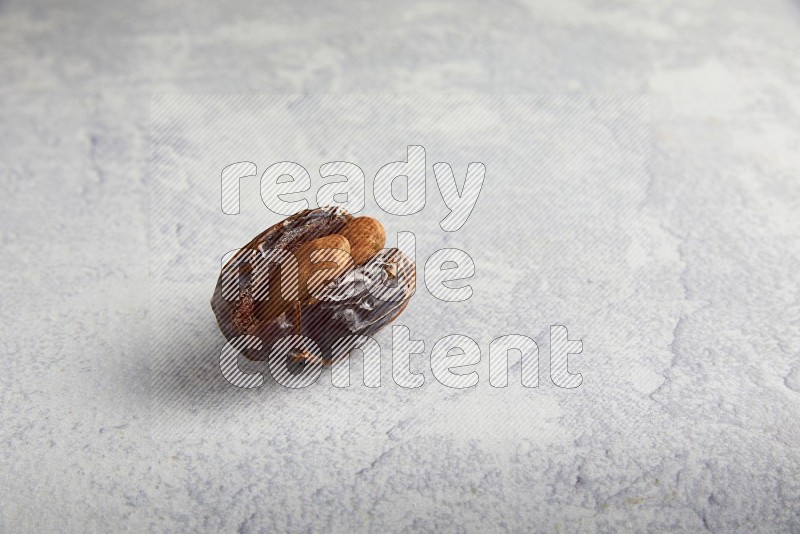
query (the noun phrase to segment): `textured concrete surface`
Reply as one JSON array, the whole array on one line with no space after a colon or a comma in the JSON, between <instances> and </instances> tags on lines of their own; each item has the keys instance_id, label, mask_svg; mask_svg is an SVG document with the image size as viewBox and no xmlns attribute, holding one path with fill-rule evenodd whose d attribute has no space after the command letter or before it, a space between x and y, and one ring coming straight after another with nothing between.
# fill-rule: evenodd
<instances>
[{"instance_id":1,"label":"textured concrete surface","mask_svg":"<svg viewBox=\"0 0 800 534\"><path fill-rule=\"evenodd\" d=\"M576 531L797 531L800 527L800 314L796 268L799 255L800 7L796 1L707 1L661 4L629 1L348 3L297 2L272 5L236 1L186 10L171 3L0 2L0 174L4 191L0 235L4 253L0 337L4 373L0 373L0 530L5 531L350 531ZM501 234L481 256L482 236L468 225L449 239L431 232L425 247L458 246L476 254L475 298L465 307L449 305L428 316L429 295L419 294L405 321L426 340L428 354L435 339L458 328L475 337L484 353L491 338L511 331L542 339L549 324L564 323L585 348L573 361L586 382L577 390L562 390L544 381L538 389L477 387L464 392L437 385L427 368L425 387L334 390L326 381L301 392L268 387L243 395L221 386L213 358L221 342L208 308L211 286L200 303L179 299L174 310L188 349L178 361L170 396L154 390L151 290L150 251L170 233L150 220L150 96L157 93L458 93L642 95L648 101L650 154L645 181L628 180L629 187L582 189L567 179L579 216L557 211L536 214L517 239ZM492 188L488 183L476 210L524 209L537 194L521 185ZM491 255L524 239L539 247L533 261L513 268ZM497 304L502 313L477 316L472 307L492 302L488 287L520 302ZM174 244L191 255L197 229L174 227ZM182 296L192 296L209 272L197 267ZM575 244L570 261L554 261L551 252L564 242ZM556 174L543 169L541 179L552 194ZM274 157L251 154L262 170ZM249 236L251 220L230 232ZM443 215L441 204L434 203L431 217ZM527 219L500 218L509 227Z\"/></svg>"}]
</instances>

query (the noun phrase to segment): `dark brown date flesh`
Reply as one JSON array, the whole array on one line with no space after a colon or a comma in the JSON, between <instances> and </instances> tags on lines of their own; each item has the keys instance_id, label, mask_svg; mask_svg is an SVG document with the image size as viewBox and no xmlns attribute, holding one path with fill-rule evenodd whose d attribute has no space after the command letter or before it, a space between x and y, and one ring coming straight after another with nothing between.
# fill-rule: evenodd
<instances>
[{"instance_id":1,"label":"dark brown date flesh","mask_svg":"<svg viewBox=\"0 0 800 534\"><path fill-rule=\"evenodd\" d=\"M261 320L258 313L264 303L253 296L259 294L259 280L254 279L247 258L254 251L259 253L271 249L280 249L294 252L305 243L336 233L354 218L341 208L318 208L300 212L270 227L244 246L224 267L216 286L211 305L222 333L229 341L243 335L257 336L262 342L261 350L246 349L242 353L251 360L266 360L274 343L285 336L301 335L311 339L320 350L319 354L297 351L291 355L295 360L318 359L327 364L361 345L361 341L349 336L370 336L395 319L406 307L415 290L416 283L414 263L397 249L382 249L360 266L354 265L330 282L314 297L287 303L285 311L272 320ZM235 300L226 300L223 294L223 274L231 268L238 272L238 293ZM271 266L268 277L269 285L268 298L281 298L278 266Z\"/></svg>"}]
</instances>

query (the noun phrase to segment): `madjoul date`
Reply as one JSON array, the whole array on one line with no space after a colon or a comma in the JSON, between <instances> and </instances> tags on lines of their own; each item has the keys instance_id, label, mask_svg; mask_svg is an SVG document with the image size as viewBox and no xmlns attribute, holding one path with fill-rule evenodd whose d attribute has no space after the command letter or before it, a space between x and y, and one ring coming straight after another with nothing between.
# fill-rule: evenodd
<instances>
[{"instance_id":1,"label":"madjoul date","mask_svg":"<svg viewBox=\"0 0 800 534\"><path fill-rule=\"evenodd\" d=\"M358 346L357 336L371 335L397 317L405 308L414 292L416 283L414 262L397 249L383 249L386 237L381 222L369 217L355 218L340 208L324 207L300 212L262 232L241 249L222 269L211 303L222 333L229 341L244 335L256 336L262 340L262 351L247 350L243 353L250 359L265 359L274 343L285 336L302 335L313 341L320 350L319 354L297 351L295 359L319 358L326 363Z\"/></svg>"}]
</instances>

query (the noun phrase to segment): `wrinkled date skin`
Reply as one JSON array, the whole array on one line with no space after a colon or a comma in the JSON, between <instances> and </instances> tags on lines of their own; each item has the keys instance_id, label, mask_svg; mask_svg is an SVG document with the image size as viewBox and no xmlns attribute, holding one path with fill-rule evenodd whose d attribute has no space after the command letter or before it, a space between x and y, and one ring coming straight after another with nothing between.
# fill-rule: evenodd
<instances>
[{"instance_id":1,"label":"wrinkled date skin","mask_svg":"<svg viewBox=\"0 0 800 534\"><path fill-rule=\"evenodd\" d=\"M297 350L291 356L297 360L321 359L326 364L360 346L361 341L348 336L369 336L391 322L404 310L415 290L415 264L397 249L383 249L386 237L382 224L369 217L355 218L341 208L323 207L300 212L265 230L246 245L223 267L211 303L222 333L229 341L244 335L257 336L262 342L262 350L245 349L242 354L253 360L266 360L274 343L285 336L302 335L312 340L320 350L319 355ZM298 281L295 287L286 283L286 272Z\"/></svg>"}]
</instances>

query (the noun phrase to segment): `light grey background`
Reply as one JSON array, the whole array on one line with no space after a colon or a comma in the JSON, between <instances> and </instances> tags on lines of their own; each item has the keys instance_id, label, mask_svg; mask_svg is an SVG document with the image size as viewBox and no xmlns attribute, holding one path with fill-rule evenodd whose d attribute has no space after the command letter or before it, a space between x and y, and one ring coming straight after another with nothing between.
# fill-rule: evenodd
<instances>
[{"instance_id":1,"label":"light grey background","mask_svg":"<svg viewBox=\"0 0 800 534\"><path fill-rule=\"evenodd\" d=\"M3 248L0 435L0 531L63 530L456 530L797 530L800 526L800 427L800 312L797 301L800 96L800 5L795 1L732 2L570 2L264 3L231 2L185 10L168 3L0 2L0 172L5 197L0 217ZM619 206L609 200L615 181L578 201L529 236L540 248L530 265L497 268L495 282L519 299L520 311L492 320L538 337L551 321L564 322L585 345L576 361L587 382L575 392L543 387L449 391L431 381L420 391L315 388L304 392L263 389L263 426L248 432L150 432L159 398L151 395L149 320L150 105L153 93L365 93L641 94L650 101L650 181L619 193L638 202ZM195 425L237 417L242 402L173 403L173 419ZM483 351L490 337L506 332L448 306L452 317L433 317L477 332ZM479 209L521 208L514 193L490 188L488 181ZM560 242L581 244L572 261L558 266L546 252ZM481 240L469 224L452 238L472 253ZM202 384L210 367L201 353L185 384ZM208 315L199 318L192 341L216 334ZM175 243L192 243L192 228L175 229ZM476 258L477 267L492 273L492 262ZM599 224L590 227L577 214L592 215ZM255 155L261 168L272 157Z\"/></svg>"},{"instance_id":2,"label":"light grey background","mask_svg":"<svg viewBox=\"0 0 800 534\"><path fill-rule=\"evenodd\" d=\"M563 415L545 401L564 397L549 380L549 325L563 324L584 335L589 361L573 360L572 369L587 370L587 391L576 392L573 426L586 427L593 404L618 397L623 383L657 385L650 366L632 361L651 350L651 341L635 333L620 355L620 304L639 290L643 314L661 315L661 302L680 296L678 287L655 283L665 262L655 261L644 201L649 183L650 134L646 96L301 96L265 97L155 96L152 107L151 332L154 430L159 437L187 432L238 437L253 434L268 443L276 434L291 434L295 446L315 440L320 423L351 425L350 433L366 431L348 418L369 421L385 413L396 426L413 422L421 428L411 441L451 434L452 428L465 428L457 435L496 440L508 447L527 440L539 441ZM459 396L434 380L428 356L415 356L411 369L427 375L428 386L416 391L338 391L325 373L318 391L296 393L269 386L256 393L231 387L219 372L220 351L224 343L208 304L220 270L222 256L285 217L267 209L260 195L260 176L273 163L286 160L303 165L310 172L311 188L306 192L286 196L293 200L304 198L315 208L317 190L332 179L322 179L318 168L327 161L343 160L357 164L365 174L366 208L360 213L380 218L388 231L388 246L397 246L397 232L414 233L418 288L406 312L395 323L410 327L412 338L423 340L428 354L439 339L452 333L467 336L483 346L484 357L477 369L484 384ZM489 392L489 342L507 334L527 335L541 344L543 391ZM381 166L406 158L409 143L425 148L425 207L414 215L396 216L382 210L374 197L374 178ZM457 232L444 232L439 224L448 213L431 166L447 161L462 186L469 162L482 162L487 172L479 198L466 223ZM473 259L476 273L468 282L474 294L465 302L442 302L425 287L437 278L438 263L426 275L426 261L437 249L460 248ZM241 213L227 216L220 208L221 169L244 159L257 165L257 175L240 179ZM383 347L383 389L398 390L392 379L391 328L375 337ZM331 463L330 457L363 453L357 449L313 457L306 461ZM299 402L315 417L287 416ZM519 366L515 367L510 382L521 389ZM331 404L341 402L347 407L329 414ZM664 317L661 329L669 333L672 324ZM264 414L266 405L276 412L274 420ZM363 382L360 367L351 382ZM444 405L450 413L444 418L437 408ZM638 323L649 332L652 324Z\"/></svg>"}]
</instances>

